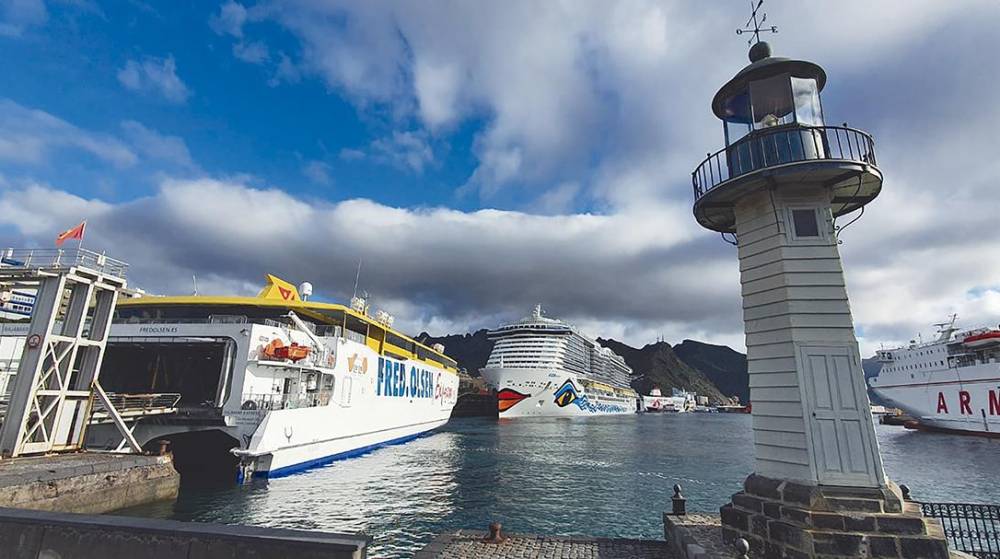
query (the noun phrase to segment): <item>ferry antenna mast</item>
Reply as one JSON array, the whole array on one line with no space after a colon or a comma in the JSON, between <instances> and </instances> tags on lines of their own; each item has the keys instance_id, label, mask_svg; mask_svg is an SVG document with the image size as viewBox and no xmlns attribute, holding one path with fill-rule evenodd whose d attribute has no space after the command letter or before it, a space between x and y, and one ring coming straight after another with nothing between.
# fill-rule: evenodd
<instances>
[{"instance_id":1,"label":"ferry antenna mast","mask_svg":"<svg viewBox=\"0 0 1000 559\"><path fill-rule=\"evenodd\" d=\"M752 0L750 3L751 9L751 15L747 22L743 28L736 29L736 34L741 35L745 33L752 33L753 36L749 38L747 44L750 45L755 42L760 42L760 33L765 32L778 33L778 26L761 27L767 20L767 16L766 12L762 12L758 22L758 13L762 7L764 0L757 0L756 6ZM753 25L751 28L751 22Z\"/></svg>"},{"instance_id":2,"label":"ferry antenna mast","mask_svg":"<svg viewBox=\"0 0 1000 559\"><path fill-rule=\"evenodd\" d=\"M362 262L362 258L359 258L353 292L352 295L352 301L355 297L356 299Z\"/></svg>"}]
</instances>

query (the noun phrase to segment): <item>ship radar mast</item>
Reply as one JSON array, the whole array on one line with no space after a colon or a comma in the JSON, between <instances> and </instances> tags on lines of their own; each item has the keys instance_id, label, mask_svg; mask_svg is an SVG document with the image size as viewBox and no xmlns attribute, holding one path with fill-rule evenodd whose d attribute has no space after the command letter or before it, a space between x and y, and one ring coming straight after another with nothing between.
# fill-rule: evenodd
<instances>
[{"instance_id":1,"label":"ship radar mast","mask_svg":"<svg viewBox=\"0 0 1000 559\"><path fill-rule=\"evenodd\" d=\"M542 309L541 304L536 304L532 312L532 318L537 319L543 318L542 317Z\"/></svg>"},{"instance_id":2,"label":"ship radar mast","mask_svg":"<svg viewBox=\"0 0 1000 559\"><path fill-rule=\"evenodd\" d=\"M947 322L943 322L934 324L939 335L937 342L942 342L949 341L954 333L958 330L955 326L957 318L957 314L952 314Z\"/></svg>"}]
</instances>

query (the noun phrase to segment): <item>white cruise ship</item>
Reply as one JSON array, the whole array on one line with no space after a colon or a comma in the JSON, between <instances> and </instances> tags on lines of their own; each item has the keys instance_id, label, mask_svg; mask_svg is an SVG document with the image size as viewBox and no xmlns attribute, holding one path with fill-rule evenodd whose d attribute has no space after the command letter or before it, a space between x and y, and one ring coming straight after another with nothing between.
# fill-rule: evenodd
<instances>
[{"instance_id":1,"label":"white cruise ship","mask_svg":"<svg viewBox=\"0 0 1000 559\"><path fill-rule=\"evenodd\" d=\"M169 440L177 469L186 478L227 480L278 476L418 437L446 423L457 400L459 380L455 361L443 354L443 346L427 347L393 329L391 316L379 310L371 317L364 301L358 298L348 306L303 300L295 286L269 275L267 284L257 297L149 296L118 301L99 378L115 407L133 422L133 435L143 447L155 448L160 440ZM88 433L88 447L120 448L122 436L98 410ZM16 367L18 354L0 364ZM311 286L303 283L302 295L308 297Z\"/></svg>"},{"instance_id":2,"label":"white cruise ship","mask_svg":"<svg viewBox=\"0 0 1000 559\"><path fill-rule=\"evenodd\" d=\"M907 346L895 349L877 351L877 358L883 364L878 376L869 380L869 384L875 393L893 406L901 409L916 420L915 427L930 430L994 436L1000 435L1000 328L985 327L961 332L955 326L955 316L950 321L939 324L938 338L928 343L912 343Z\"/></svg>"},{"instance_id":3,"label":"white cruise ship","mask_svg":"<svg viewBox=\"0 0 1000 559\"><path fill-rule=\"evenodd\" d=\"M631 371L620 356L580 333L567 323L543 316L540 306L536 306L531 315L513 324L502 326L487 333L494 345L486 366L481 372L484 380L497 390L499 414L501 418L544 416L583 416L633 413L637 411L638 395L629 385Z\"/></svg>"}]
</instances>

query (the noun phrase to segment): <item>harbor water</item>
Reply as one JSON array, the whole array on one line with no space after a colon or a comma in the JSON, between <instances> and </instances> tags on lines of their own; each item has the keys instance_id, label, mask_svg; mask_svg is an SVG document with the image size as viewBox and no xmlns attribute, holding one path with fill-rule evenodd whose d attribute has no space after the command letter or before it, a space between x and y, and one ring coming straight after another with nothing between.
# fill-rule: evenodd
<instances>
[{"instance_id":1,"label":"harbor water","mask_svg":"<svg viewBox=\"0 0 1000 559\"><path fill-rule=\"evenodd\" d=\"M718 511L752 470L751 416L736 414L693 414L689 413L570 419L456 420L429 436L282 478L258 481L246 486L210 487L183 485L178 500L122 510L118 514L198 521L349 532L364 531L373 537L372 557L409 557L438 533L463 528L485 528L491 520L500 520L507 531L562 535L649 538L662 538L661 512L669 509L673 483L681 483L690 511ZM1000 487L994 482L1000 470L1000 440L925 433L881 425L876 427L887 473L896 482L908 484L917 500L1000 503Z\"/></svg>"}]
</instances>

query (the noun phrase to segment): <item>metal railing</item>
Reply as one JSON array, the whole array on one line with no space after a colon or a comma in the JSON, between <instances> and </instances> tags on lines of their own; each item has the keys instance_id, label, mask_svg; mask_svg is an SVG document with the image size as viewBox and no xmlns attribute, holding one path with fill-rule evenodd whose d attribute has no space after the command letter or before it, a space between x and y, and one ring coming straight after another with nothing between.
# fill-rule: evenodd
<instances>
[{"instance_id":1,"label":"metal railing","mask_svg":"<svg viewBox=\"0 0 1000 559\"><path fill-rule=\"evenodd\" d=\"M141 317L115 318L114 324L245 324L250 322L246 316L240 315L209 315L208 317L202 318L163 318Z\"/></svg>"},{"instance_id":2,"label":"metal railing","mask_svg":"<svg viewBox=\"0 0 1000 559\"><path fill-rule=\"evenodd\" d=\"M941 503L919 502L924 516L939 519L943 526L950 548L970 554L980 559L1000 559L1000 505L957 503Z\"/></svg>"},{"instance_id":3,"label":"metal railing","mask_svg":"<svg viewBox=\"0 0 1000 559\"><path fill-rule=\"evenodd\" d=\"M745 137L707 157L692 173L692 182L696 201L718 185L737 177L765 168L791 163L818 160L841 160L876 165L873 138L865 132L852 128L833 126L790 126L752 132Z\"/></svg>"},{"instance_id":4,"label":"metal railing","mask_svg":"<svg viewBox=\"0 0 1000 559\"><path fill-rule=\"evenodd\" d=\"M115 277L126 278L128 264L99 253L82 248L70 249L22 249L6 248L0 254L0 268L5 267L34 269L65 268L76 266L86 267Z\"/></svg>"},{"instance_id":5,"label":"metal railing","mask_svg":"<svg viewBox=\"0 0 1000 559\"><path fill-rule=\"evenodd\" d=\"M177 405L182 397L180 393L153 393L143 394L107 393L109 401L122 417L170 414L176 412ZM99 422L110 419L110 413L101 402L97 399L92 420Z\"/></svg>"},{"instance_id":6,"label":"metal railing","mask_svg":"<svg viewBox=\"0 0 1000 559\"><path fill-rule=\"evenodd\" d=\"M323 406L327 405L331 396L329 391L321 391L313 394L279 394L243 393L241 400L241 408L248 411L253 410L258 410L262 411L292 409Z\"/></svg>"}]
</instances>

